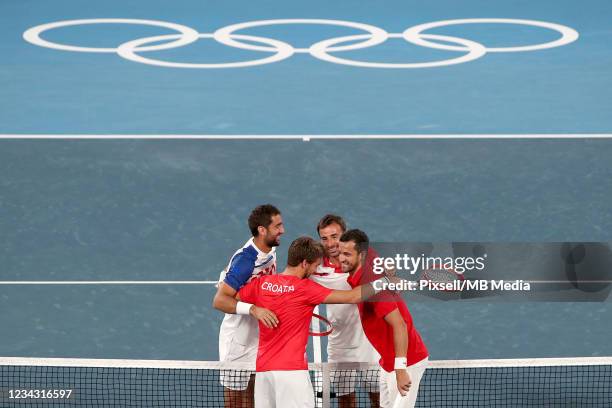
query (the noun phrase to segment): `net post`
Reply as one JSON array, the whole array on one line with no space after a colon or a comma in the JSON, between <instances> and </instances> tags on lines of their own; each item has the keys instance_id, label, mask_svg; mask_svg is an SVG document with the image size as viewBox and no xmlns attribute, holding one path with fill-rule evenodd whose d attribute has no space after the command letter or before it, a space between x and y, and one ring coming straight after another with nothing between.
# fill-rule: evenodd
<instances>
[{"instance_id":1,"label":"net post","mask_svg":"<svg viewBox=\"0 0 612 408\"><path fill-rule=\"evenodd\" d=\"M330 375L330 368L328 363L321 363L322 379L322 408L331 408L331 401L330 382L331 384Z\"/></svg>"},{"instance_id":2,"label":"net post","mask_svg":"<svg viewBox=\"0 0 612 408\"><path fill-rule=\"evenodd\" d=\"M313 348L313 358L315 363L322 363L322 357L321 338L317 336L312 336ZM320 321L318 318L312 317L311 321L311 325L313 332L320 332ZM317 305L314 309L313 313L319 314L319 306Z\"/></svg>"},{"instance_id":3,"label":"net post","mask_svg":"<svg viewBox=\"0 0 612 408\"><path fill-rule=\"evenodd\" d=\"M316 368L314 371L314 382L315 380L314 388L317 396L319 389L321 392L321 397L315 396L315 407L320 408L326 407L324 401L325 397L324 386L324 382L322 379L322 375ZM322 357L321 338L317 336L313 336L311 337L313 349L313 362L315 363L315 367L321 363L322 363ZM311 319L311 330L314 332L320 332L320 320L313 316ZM312 313L319 314L319 307L317 304L314 309ZM321 387L320 389L318 386L318 381L322 381Z\"/></svg>"}]
</instances>

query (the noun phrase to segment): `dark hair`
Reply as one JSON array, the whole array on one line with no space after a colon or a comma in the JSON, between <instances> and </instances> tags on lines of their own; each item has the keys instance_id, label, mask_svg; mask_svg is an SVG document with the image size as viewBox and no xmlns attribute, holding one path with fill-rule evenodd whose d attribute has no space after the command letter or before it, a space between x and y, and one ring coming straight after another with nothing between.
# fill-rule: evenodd
<instances>
[{"instance_id":1,"label":"dark hair","mask_svg":"<svg viewBox=\"0 0 612 408\"><path fill-rule=\"evenodd\" d=\"M318 259L322 258L324 255L324 249L321 244L310 237L302 236L292 242L288 250L288 257L287 264L293 267L298 266L301 262L305 260L309 263L311 263Z\"/></svg>"},{"instance_id":2,"label":"dark hair","mask_svg":"<svg viewBox=\"0 0 612 408\"><path fill-rule=\"evenodd\" d=\"M352 229L343 233L340 238L340 242L354 242L356 250L360 253L368 250L369 244L369 239L366 233L358 229Z\"/></svg>"},{"instance_id":3,"label":"dark hair","mask_svg":"<svg viewBox=\"0 0 612 408\"><path fill-rule=\"evenodd\" d=\"M346 224L342 217L334 214L328 214L324 216L323 216L319 222L317 226L317 232L319 233L321 229L326 227L332 224L337 224L341 227L342 231L342 232L346 231Z\"/></svg>"},{"instance_id":4,"label":"dark hair","mask_svg":"<svg viewBox=\"0 0 612 408\"><path fill-rule=\"evenodd\" d=\"M281 214L279 210L274 206L270 204L263 204L265 205L260 205L253 209L249 216L248 221L248 225L251 232L254 237L259 236L258 227L263 226L264 228L268 228L272 221L272 217L276 215Z\"/></svg>"}]
</instances>

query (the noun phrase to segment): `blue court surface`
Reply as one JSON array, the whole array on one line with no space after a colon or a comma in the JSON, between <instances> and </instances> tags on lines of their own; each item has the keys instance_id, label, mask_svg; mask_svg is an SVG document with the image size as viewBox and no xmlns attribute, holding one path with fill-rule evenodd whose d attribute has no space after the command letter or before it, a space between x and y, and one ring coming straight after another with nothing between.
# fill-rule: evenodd
<instances>
[{"instance_id":1,"label":"blue court surface","mask_svg":"<svg viewBox=\"0 0 612 408\"><path fill-rule=\"evenodd\" d=\"M316 221L326 212L337 212L376 241L478 241L505 242L610 241L612 226L612 136L612 35L610 2L528 1L473 1L303 2L90 1L0 1L0 280L7 282L80 280L163 281L215 280L233 252L249 237L245 219L255 205L271 201L283 211L287 232L279 249L279 267L283 267L288 243L301 234L316 235ZM0 355L217 360L217 334L222 315L210 307L215 289L210 285L0 285ZM410 308L434 359L463 358L597 356L612 355L612 307L607 303L419 303ZM252 21L232 32L225 27ZM341 136L362 136L365 140L342 140ZM166 140L135 140L156 135ZM485 135L510 135L497 140Z\"/></svg>"},{"instance_id":2,"label":"blue court surface","mask_svg":"<svg viewBox=\"0 0 612 408\"><path fill-rule=\"evenodd\" d=\"M84 4L78 0L1 2L0 9L0 51L2 55L0 117L1 133L113 133L280 134L483 133L610 133L612 51L609 18L612 6L608 1L589 1L587 6L568 1L461 1L435 1L431 2L393 1L374 7L366 3L313 1L301 4L277 1L220 3L216 2L110 1ZM458 19L489 18L526 19L562 25L580 33L577 41L559 47L525 52L492 52L470 62L434 68L402 69L366 68L335 64L300 53L278 62L247 68L221 69L186 69L161 67L124 60L115 53L95 53L62 51L28 44L21 36L29 28L58 21L107 18L144 19L184 25L201 33L212 33L223 27L244 22L279 19L330 19L365 24L396 34L418 24ZM425 33L477 41L489 48L534 45L555 41L562 35L554 29L517 24L462 24L428 29ZM51 29L40 34L44 39L66 45L109 48L145 37L176 34L172 29L134 24L92 24ZM329 53L337 57L376 62L399 63L439 61L466 56L467 51L450 51L417 46L395 37L377 46ZM180 48L137 53L143 57L185 63L223 63L268 58L275 52L238 49L205 38ZM259 36L305 48L317 42L342 36L367 35L362 29L322 24L284 24L241 29L238 34ZM271 48L269 44L242 41L246 43ZM466 45L438 42L460 48ZM364 39L338 44L346 46Z\"/></svg>"}]
</instances>

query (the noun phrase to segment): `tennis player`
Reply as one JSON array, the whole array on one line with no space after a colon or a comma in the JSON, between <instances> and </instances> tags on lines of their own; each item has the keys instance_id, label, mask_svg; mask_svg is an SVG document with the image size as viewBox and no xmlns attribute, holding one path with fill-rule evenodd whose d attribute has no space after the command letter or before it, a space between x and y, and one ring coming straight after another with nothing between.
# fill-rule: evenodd
<instances>
[{"instance_id":1,"label":"tennis player","mask_svg":"<svg viewBox=\"0 0 612 408\"><path fill-rule=\"evenodd\" d=\"M283 221L280 211L272 205L264 204L253 209L248 219L248 224L252 237L243 246L234 253L225 269L221 272L217 293L233 296L248 282L257 277L276 273L276 254L275 249L280 243L280 238L284 231ZM226 314L221 325L219 335L219 351L220 361L237 362L255 362L257 354L258 338L258 320L266 316L266 311L254 308L250 310L246 310L241 314ZM254 403L254 373L246 371L237 371L221 375L221 382L225 389L225 395L226 407L239 407L252 408Z\"/></svg>"},{"instance_id":2,"label":"tennis player","mask_svg":"<svg viewBox=\"0 0 612 408\"><path fill-rule=\"evenodd\" d=\"M397 293L385 291L366 302L360 303L358 307L364 332L371 343L380 355L380 407L385 408L413 408L417 398L419 384L428 362L428 352L418 332L414 327L411 315L405 303ZM344 232L340 238L340 251L339 258L343 271L351 275L348 281L352 287L375 280L378 276L373 273L370 264L365 261L369 245L369 239L363 231L354 229Z\"/></svg>"},{"instance_id":3,"label":"tennis player","mask_svg":"<svg viewBox=\"0 0 612 408\"><path fill-rule=\"evenodd\" d=\"M327 306L326 311L327 317L334 329L328 337L327 351L328 361L333 363L352 362L367 362L376 363L381 358L365 336L361 323L357 305L351 304L333 304ZM342 217L334 214L327 214L321 218L317 226L317 231L325 252L321 265L310 279L329 289L350 290L351 287L348 282L349 274L342 271L339 259L340 249L340 237L346 230L346 224ZM368 393L372 407L379 407L379 373L371 370L333 370L330 375L333 389L338 397L339 408L356 408L355 388L358 384Z\"/></svg>"},{"instance_id":4,"label":"tennis player","mask_svg":"<svg viewBox=\"0 0 612 408\"><path fill-rule=\"evenodd\" d=\"M325 252L321 244L309 237L301 237L292 242L288 252L287 268L280 274L263 276L245 285L235 297L219 291L213 302L214 307L226 313L233 313L251 309L254 305L269 309L272 313L268 325L261 321L256 367L257 373L255 383L255 407L260 408L314 408L314 396L306 359L306 349L311 318L315 306L321 303L357 303L375 294L374 285L369 283L349 290L330 290L306 278L315 273Z\"/></svg>"}]
</instances>

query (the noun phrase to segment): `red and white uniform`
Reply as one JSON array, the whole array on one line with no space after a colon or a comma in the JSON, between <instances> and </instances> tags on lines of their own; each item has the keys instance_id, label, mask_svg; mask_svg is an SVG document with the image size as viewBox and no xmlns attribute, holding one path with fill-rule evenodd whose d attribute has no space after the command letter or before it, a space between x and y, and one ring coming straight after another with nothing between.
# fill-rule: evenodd
<instances>
[{"instance_id":1,"label":"red and white uniform","mask_svg":"<svg viewBox=\"0 0 612 408\"><path fill-rule=\"evenodd\" d=\"M376 295L368 301L360 303L358 307L364 332L371 343L381 356L379 361L381 368L380 397L381 407L413 407L417 396L419 383L425 369L428 358L428 351L413 323L410 313L405 303L397 293L385 291ZM406 324L408 337L407 363L412 382L409 394L400 400L398 405L394 405L398 392L395 380L394 364L395 360L395 353L392 327L384 320L384 316L398 309ZM349 278L348 282L352 288L374 280L378 277L370 271L365 275L362 268Z\"/></svg>"},{"instance_id":2,"label":"red and white uniform","mask_svg":"<svg viewBox=\"0 0 612 408\"><path fill-rule=\"evenodd\" d=\"M327 353L329 362L378 362L380 356L368 340L363 330L357 305L353 304L328 304L326 308L326 314L332 325L333 331L328 337ZM354 392L358 381L361 387L368 392L378 392L379 386L379 375L368 370L358 371L352 370L351 372L335 371L331 372L332 387L336 392L340 396ZM316 273L309 278L327 288L338 290L350 290L351 287L348 282L349 274L342 272L340 265L333 265L328 258L324 258Z\"/></svg>"},{"instance_id":3,"label":"red and white uniform","mask_svg":"<svg viewBox=\"0 0 612 408\"><path fill-rule=\"evenodd\" d=\"M306 350L309 328L314 307L323 302L332 291L308 279L302 279L295 276L279 274L261 277L250 282L239 291L239 300L272 310L277 316L280 324L272 330L259 323L259 344L256 363L255 404L257 408L274 407L314 407L314 396L306 358Z\"/></svg>"}]
</instances>

